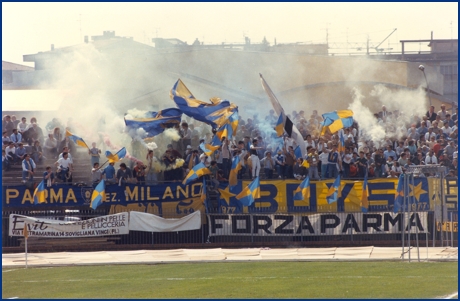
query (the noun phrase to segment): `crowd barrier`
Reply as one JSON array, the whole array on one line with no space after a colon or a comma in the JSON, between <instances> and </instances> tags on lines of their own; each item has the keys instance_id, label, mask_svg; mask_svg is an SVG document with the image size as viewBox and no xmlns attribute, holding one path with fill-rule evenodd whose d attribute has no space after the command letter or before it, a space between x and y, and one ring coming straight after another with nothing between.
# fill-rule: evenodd
<instances>
[{"instance_id":1,"label":"crowd barrier","mask_svg":"<svg viewBox=\"0 0 460 301\"><path fill-rule=\"evenodd\" d=\"M201 227L195 230L168 232L153 232L131 231L127 234L107 237L113 245L154 246L172 247L180 245L224 244L237 245L304 243L310 245L372 244L376 245L397 244L406 233L413 239L417 236L420 241L440 241L447 245L454 245L457 241L458 205L457 178L447 178L444 187L444 194L440 192L439 178L417 178L410 189L415 201L408 213L392 213L398 179L379 179L369 180L369 205L367 213L363 213L361 206L362 181L342 181L337 202L329 205L325 197L332 180L312 181L310 185L310 199L303 201L293 201L293 193L301 181L293 180L261 180L261 198L249 207L242 206L234 196L250 181L239 181L236 187L228 187L228 183L220 183L219 187L209 187L206 199L202 194L202 182L185 185L178 182L149 186L130 184L125 186L111 185L106 187L107 200L95 210L89 207L92 188L67 185L54 186L46 190L46 203L33 205L33 191L23 186L3 186L2 244L4 248L22 246L23 238L8 235L10 214L53 219L62 221L85 220L99 216L134 211L154 214L166 219L181 218L197 211L201 211ZM442 224L436 216L436 208L441 205L445 206L447 215ZM42 238L42 245L56 238ZM70 241L62 244L71 245Z\"/></svg>"}]
</instances>

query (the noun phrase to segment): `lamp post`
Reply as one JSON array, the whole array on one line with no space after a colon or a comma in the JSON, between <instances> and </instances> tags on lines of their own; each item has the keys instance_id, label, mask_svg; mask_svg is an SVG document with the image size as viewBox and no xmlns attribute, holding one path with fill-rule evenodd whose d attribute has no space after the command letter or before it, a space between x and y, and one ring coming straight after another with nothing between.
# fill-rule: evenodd
<instances>
[{"instance_id":1,"label":"lamp post","mask_svg":"<svg viewBox=\"0 0 460 301\"><path fill-rule=\"evenodd\" d=\"M423 72L425 78L427 89L428 98L429 98L430 105L431 107L432 103L429 91L429 87L426 75L424 69L425 71L425 67L422 65L421 65L417 68Z\"/></svg>"}]
</instances>

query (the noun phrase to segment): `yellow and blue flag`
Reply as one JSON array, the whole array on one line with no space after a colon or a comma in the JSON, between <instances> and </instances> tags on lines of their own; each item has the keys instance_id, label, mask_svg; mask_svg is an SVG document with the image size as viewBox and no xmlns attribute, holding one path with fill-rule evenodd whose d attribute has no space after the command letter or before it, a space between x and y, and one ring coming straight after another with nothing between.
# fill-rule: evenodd
<instances>
[{"instance_id":1,"label":"yellow and blue flag","mask_svg":"<svg viewBox=\"0 0 460 301\"><path fill-rule=\"evenodd\" d=\"M106 181L102 180L101 181L95 188L92 193L90 207L95 210L98 206L102 204L103 201L104 203L106 199L105 188L105 182Z\"/></svg>"},{"instance_id":2,"label":"yellow and blue flag","mask_svg":"<svg viewBox=\"0 0 460 301\"><path fill-rule=\"evenodd\" d=\"M232 187L237 185L237 176L240 169L242 168L239 156L235 156L232 161L232 164L229 176L229 186Z\"/></svg>"},{"instance_id":3,"label":"yellow and blue flag","mask_svg":"<svg viewBox=\"0 0 460 301\"><path fill-rule=\"evenodd\" d=\"M191 169L186 177L183 181L183 185L185 185L200 177L204 175L211 174L211 172L201 161L200 163L196 165Z\"/></svg>"},{"instance_id":4,"label":"yellow and blue flag","mask_svg":"<svg viewBox=\"0 0 460 301\"><path fill-rule=\"evenodd\" d=\"M229 116L228 121L232 127L233 133L236 133L238 127L239 121L239 116L238 111L234 111L234 113L233 114Z\"/></svg>"},{"instance_id":5,"label":"yellow and blue flag","mask_svg":"<svg viewBox=\"0 0 460 301\"><path fill-rule=\"evenodd\" d=\"M369 204L368 197L369 196L368 191L368 177L367 172L366 172L363 184L361 200L361 209L363 213L367 213L369 208Z\"/></svg>"},{"instance_id":6,"label":"yellow and blue flag","mask_svg":"<svg viewBox=\"0 0 460 301\"><path fill-rule=\"evenodd\" d=\"M309 199L310 195L310 180L308 175L300 184L296 190L294 192L294 201L300 201L304 200Z\"/></svg>"},{"instance_id":7,"label":"yellow and blue flag","mask_svg":"<svg viewBox=\"0 0 460 301\"><path fill-rule=\"evenodd\" d=\"M249 206L253 204L255 200L256 199L260 198L260 182L259 177L256 177L253 181L240 192L236 197L244 206Z\"/></svg>"},{"instance_id":8,"label":"yellow and blue flag","mask_svg":"<svg viewBox=\"0 0 460 301\"><path fill-rule=\"evenodd\" d=\"M405 195L404 192L404 174L401 174L399 178L396 190L395 198L394 203L394 213L396 213L400 211L402 207L403 203L403 199Z\"/></svg>"},{"instance_id":9,"label":"yellow and blue flag","mask_svg":"<svg viewBox=\"0 0 460 301\"><path fill-rule=\"evenodd\" d=\"M222 139L222 137L226 137L229 140L231 140L233 135L233 131L232 127L230 123L227 123L225 124L217 130L216 135L219 139Z\"/></svg>"},{"instance_id":10,"label":"yellow and blue flag","mask_svg":"<svg viewBox=\"0 0 460 301\"><path fill-rule=\"evenodd\" d=\"M231 103L227 100L222 100L215 97L210 99L211 103L206 102L196 99L180 79L174 84L174 85L170 92L170 97L181 111L188 116L210 125L214 128L218 128L227 123L230 116L239 109L235 104Z\"/></svg>"},{"instance_id":11,"label":"yellow and blue flag","mask_svg":"<svg viewBox=\"0 0 460 301\"><path fill-rule=\"evenodd\" d=\"M116 162L121 160L126 156L127 152L125 147L124 147L117 152L118 153L113 154L109 151L107 150L105 153L106 156L109 160L110 161Z\"/></svg>"},{"instance_id":12,"label":"yellow and blue flag","mask_svg":"<svg viewBox=\"0 0 460 301\"><path fill-rule=\"evenodd\" d=\"M345 150L345 143L344 132L343 130L339 130L339 137L338 152L344 152Z\"/></svg>"},{"instance_id":13,"label":"yellow and blue flag","mask_svg":"<svg viewBox=\"0 0 460 301\"><path fill-rule=\"evenodd\" d=\"M33 196L34 204L45 203L46 203L45 194L45 182L46 181L42 180L34 191Z\"/></svg>"},{"instance_id":14,"label":"yellow and blue flag","mask_svg":"<svg viewBox=\"0 0 460 301\"><path fill-rule=\"evenodd\" d=\"M338 175L336 179L329 189L329 190L326 197L328 204L330 204L337 201L339 193L340 181L340 175Z\"/></svg>"},{"instance_id":15,"label":"yellow and blue flag","mask_svg":"<svg viewBox=\"0 0 460 301\"><path fill-rule=\"evenodd\" d=\"M277 137L281 137L284 133L284 121L283 114L282 112L279 116L279 118L275 126L275 130L277 134Z\"/></svg>"},{"instance_id":16,"label":"yellow and blue flag","mask_svg":"<svg viewBox=\"0 0 460 301\"><path fill-rule=\"evenodd\" d=\"M66 130L66 137L70 137L68 138L73 141L76 145L83 147L89 148L82 138L79 137L73 134L68 130Z\"/></svg>"},{"instance_id":17,"label":"yellow and blue flag","mask_svg":"<svg viewBox=\"0 0 460 301\"><path fill-rule=\"evenodd\" d=\"M321 134L323 135L328 128L331 133L334 133L343 128L351 127L353 124L353 111L349 110L339 110L337 111L331 112L323 114L322 116L324 120L321 122L322 128Z\"/></svg>"},{"instance_id":18,"label":"yellow and blue flag","mask_svg":"<svg viewBox=\"0 0 460 301\"><path fill-rule=\"evenodd\" d=\"M213 152L219 148L219 146L214 146L209 144L201 143L199 146L202 151L208 156L210 156Z\"/></svg>"},{"instance_id":19,"label":"yellow and blue flag","mask_svg":"<svg viewBox=\"0 0 460 301\"><path fill-rule=\"evenodd\" d=\"M147 137L153 137L157 135L162 133L167 128L171 128L180 123L182 115L182 110L175 108L169 108L156 112L147 112L142 118L137 118L125 119L125 125L130 129L136 129L140 128L144 129L147 133Z\"/></svg>"}]
</instances>

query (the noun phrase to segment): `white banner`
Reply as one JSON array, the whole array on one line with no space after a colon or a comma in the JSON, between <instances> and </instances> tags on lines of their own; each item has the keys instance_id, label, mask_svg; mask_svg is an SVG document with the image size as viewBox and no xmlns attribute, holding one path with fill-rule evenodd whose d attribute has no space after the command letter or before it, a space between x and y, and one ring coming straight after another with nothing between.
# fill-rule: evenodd
<instances>
[{"instance_id":1,"label":"white banner","mask_svg":"<svg viewBox=\"0 0 460 301\"><path fill-rule=\"evenodd\" d=\"M201 215L200 211L195 211L195 212L181 218L176 218L166 219L152 214L133 211L130 211L130 217L129 230L134 231L159 232L168 232L183 231L200 229L201 225Z\"/></svg>"},{"instance_id":2,"label":"white banner","mask_svg":"<svg viewBox=\"0 0 460 301\"><path fill-rule=\"evenodd\" d=\"M48 219L30 217L16 214L10 214L9 221L9 236L23 236L23 230L25 222L28 228L29 237L67 238L72 237L85 237L129 234L128 219L128 213L126 212L93 218L87 220L77 221L60 221Z\"/></svg>"},{"instance_id":3,"label":"white banner","mask_svg":"<svg viewBox=\"0 0 460 301\"><path fill-rule=\"evenodd\" d=\"M375 213L329 213L302 215L272 214L250 214L242 215L212 214L208 215L209 232L209 236L232 235L257 236L302 236L367 234L390 234L401 233L403 228L412 233L416 233L418 226L418 233L427 233L427 212L421 212L408 214L400 213L396 214L388 212L377 212Z\"/></svg>"}]
</instances>

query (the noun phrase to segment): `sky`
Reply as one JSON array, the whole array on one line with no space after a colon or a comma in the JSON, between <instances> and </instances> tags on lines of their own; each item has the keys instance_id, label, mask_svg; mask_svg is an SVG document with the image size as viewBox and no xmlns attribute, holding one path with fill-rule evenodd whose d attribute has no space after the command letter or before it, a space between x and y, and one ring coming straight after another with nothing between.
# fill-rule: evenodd
<instances>
[{"instance_id":1,"label":"sky","mask_svg":"<svg viewBox=\"0 0 460 301\"><path fill-rule=\"evenodd\" d=\"M336 51L354 50L353 45L365 45L368 38L371 45L375 46L391 35L379 48L400 50L400 40L429 39L432 31L435 39L458 39L458 3L454 2L362 3L323 3L319 2L261 3L196 2L192 3L110 3L106 2L94 3L2 3L2 60L32 66L24 62L22 56L50 50L52 43L56 49L82 43L85 36L101 35L106 30L115 31L117 36L128 36L139 42L153 46L152 38L177 38L190 44L197 38L206 44L224 43L244 43L245 36L249 37L252 43L260 43L265 37L270 44L278 43L325 43L327 33L330 46L337 47ZM425 45L414 45L420 48Z\"/></svg>"}]
</instances>

